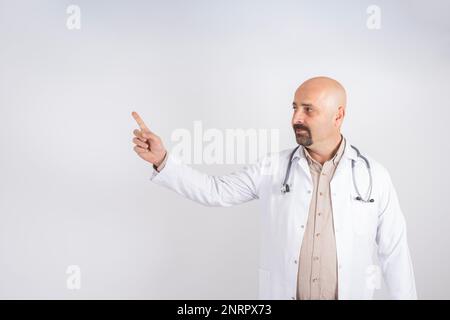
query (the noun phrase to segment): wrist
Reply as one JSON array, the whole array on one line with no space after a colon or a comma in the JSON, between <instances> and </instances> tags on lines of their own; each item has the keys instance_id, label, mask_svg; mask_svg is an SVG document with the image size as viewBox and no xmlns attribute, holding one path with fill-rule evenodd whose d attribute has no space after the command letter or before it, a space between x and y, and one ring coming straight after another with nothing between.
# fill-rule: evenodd
<instances>
[{"instance_id":1,"label":"wrist","mask_svg":"<svg viewBox=\"0 0 450 320\"><path fill-rule=\"evenodd\" d=\"M155 169L159 167L164 161L167 155L167 149L164 153L164 156L158 161L153 164L153 166Z\"/></svg>"}]
</instances>

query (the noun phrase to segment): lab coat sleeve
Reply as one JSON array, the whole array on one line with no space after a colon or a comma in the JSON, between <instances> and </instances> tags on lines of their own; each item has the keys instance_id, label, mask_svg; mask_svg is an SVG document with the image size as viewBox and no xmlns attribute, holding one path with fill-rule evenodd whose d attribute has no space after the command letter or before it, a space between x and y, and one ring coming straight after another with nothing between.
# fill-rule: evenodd
<instances>
[{"instance_id":1,"label":"lab coat sleeve","mask_svg":"<svg viewBox=\"0 0 450 320\"><path fill-rule=\"evenodd\" d=\"M392 299L417 299L413 267L407 242L407 234L405 218L401 210L396 192L389 173L385 170L385 190L381 199L381 208L379 216L376 240L378 247L378 256L384 279Z\"/></svg>"},{"instance_id":2,"label":"lab coat sleeve","mask_svg":"<svg viewBox=\"0 0 450 320\"><path fill-rule=\"evenodd\" d=\"M166 163L163 169L159 173L154 169L150 180L158 185L165 187L189 199L197 202L206 206L221 206L225 207L240 204L258 198L258 188L261 176L261 168L260 170L261 159L254 164L247 165L242 169L226 175L216 176L207 174L199 171L185 164L177 157L173 153L168 153Z\"/></svg>"}]
</instances>

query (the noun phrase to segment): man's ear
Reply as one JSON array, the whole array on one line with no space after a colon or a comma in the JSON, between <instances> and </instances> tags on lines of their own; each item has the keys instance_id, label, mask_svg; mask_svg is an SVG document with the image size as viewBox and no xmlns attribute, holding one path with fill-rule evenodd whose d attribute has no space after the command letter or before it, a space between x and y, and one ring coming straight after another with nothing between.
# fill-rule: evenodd
<instances>
[{"instance_id":1,"label":"man's ear","mask_svg":"<svg viewBox=\"0 0 450 320\"><path fill-rule=\"evenodd\" d=\"M335 124L338 126L340 126L342 123L345 116L345 108L343 106L339 106L335 117Z\"/></svg>"}]
</instances>

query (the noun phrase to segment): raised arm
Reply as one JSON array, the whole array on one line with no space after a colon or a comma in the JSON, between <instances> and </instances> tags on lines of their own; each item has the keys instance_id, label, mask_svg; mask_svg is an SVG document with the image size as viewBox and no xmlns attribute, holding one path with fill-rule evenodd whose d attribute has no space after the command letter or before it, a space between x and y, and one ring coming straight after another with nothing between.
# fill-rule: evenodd
<instances>
[{"instance_id":1,"label":"raised arm","mask_svg":"<svg viewBox=\"0 0 450 320\"><path fill-rule=\"evenodd\" d=\"M189 199L208 206L230 206L240 204L258 198L258 188L261 178L263 159L254 164L247 165L240 170L234 172L226 175L216 176L207 174L199 171L183 163L173 154L167 152L158 136L149 130L137 113L132 113L140 127L140 130L134 130L135 137L132 142L136 143L135 150L141 158L153 164L153 173L150 179L155 183L170 189ZM158 170L154 169L158 166Z\"/></svg>"}]
</instances>

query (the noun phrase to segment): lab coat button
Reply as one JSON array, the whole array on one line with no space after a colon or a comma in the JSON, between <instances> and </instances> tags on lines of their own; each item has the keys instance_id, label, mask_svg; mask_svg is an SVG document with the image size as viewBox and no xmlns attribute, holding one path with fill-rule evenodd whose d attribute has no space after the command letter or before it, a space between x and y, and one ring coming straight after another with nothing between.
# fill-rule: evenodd
<instances>
[{"instance_id":1,"label":"lab coat button","mask_svg":"<svg viewBox=\"0 0 450 320\"><path fill-rule=\"evenodd\" d=\"M294 260L294 263L297 264L297 260Z\"/></svg>"},{"instance_id":2,"label":"lab coat button","mask_svg":"<svg viewBox=\"0 0 450 320\"><path fill-rule=\"evenodd\" d=\"M291 297L292 300L295 300L295 297Z\"/></svg>"}]
</instances>

